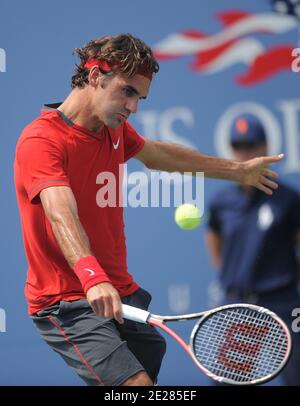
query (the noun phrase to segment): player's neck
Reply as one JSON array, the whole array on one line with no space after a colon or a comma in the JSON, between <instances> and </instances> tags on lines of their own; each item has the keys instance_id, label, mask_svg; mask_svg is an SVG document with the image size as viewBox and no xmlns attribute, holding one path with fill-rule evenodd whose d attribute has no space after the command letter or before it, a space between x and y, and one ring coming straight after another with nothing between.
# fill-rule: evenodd
<instances>
[{"instance_id":1,"label":"player's neck","mask_svg":"<svg viewBox=\"0 0 300 406\"><path fill-rule=\"evenodd\" d=\"M91 131L98 132L104 127L104 123L99 120L93 113L89 95L88 94L88 88L82 89L74 89L60 106L58 109L60 111L69 119L75 124L85 128Z\"/></svg>"}]
</instances>

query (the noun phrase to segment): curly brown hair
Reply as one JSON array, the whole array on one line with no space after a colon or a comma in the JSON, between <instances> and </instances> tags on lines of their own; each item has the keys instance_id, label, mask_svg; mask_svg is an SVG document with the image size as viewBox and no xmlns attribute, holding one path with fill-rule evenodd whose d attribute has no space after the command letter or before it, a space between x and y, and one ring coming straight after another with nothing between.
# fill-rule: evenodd
<instances>
[{"instance_id":1,"label":"curly brown hair","mask_svg":"<svg viewBox=\"0 0 300 406\"><path fill-rule=\"evenodd\" d=\"M159 69L158 63L154 57L150 47L146 45L143 41L130 34L121 34L116 36L105 36L91 41L79 48L73 49L73 54L76 53L80 59L80 63L76 65L75 72L72 77L71 86L73 88L77 87L82 88L88 83L88 79L89 69L84 67L84 66L88 59L100 59L111 65L117 64L118 68L113 70L117 72L125 73L130 77L136 74L141 69L146 72L157 73Z\"/></svg>"}]
</instances>

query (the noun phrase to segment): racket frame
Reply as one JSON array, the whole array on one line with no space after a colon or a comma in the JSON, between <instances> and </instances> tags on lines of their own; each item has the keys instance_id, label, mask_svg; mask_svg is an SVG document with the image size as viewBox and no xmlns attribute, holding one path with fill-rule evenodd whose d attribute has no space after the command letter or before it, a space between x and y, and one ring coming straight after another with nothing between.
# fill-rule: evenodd
<instances>
[{"instance_id":1,"label":"racket frame","mask_svg":"<svg viewBox=\"0 0 300 406\"><path fill-rule=\"evenodd\" d=\"M268 382L270 380L276 377L284 367L288 361L291 351L292 342L290 333L288 328L281 318L273 312L263 307L255 305L243 303L238 303L236 304L225 305L209 310L200 312L174 316L164 316L151 313L147 311L126 305L122 305L124 317L134 321L159 327L176 340L190 356L196 365L204 374L220 383L223 383L235 385L257 385ZM194 352L194 342L200 326L205 320L214 314L232 308L236 308L238 307L253 310L268 315L273 318L282 326L287 338L287 353L284 360L275 372L261 378L245 382L240 382L216 375L202 365L197 358ZM199 319L193 328L190 337L189 343L186 343L180 336L167 326L164 324L167 322L183 321Z\"/></svg>"},{"instance_id":2,"label":"racket frame","mask_svg":"<svg viewBox=\"0 0 300 406\"><path fill-rule=\"evenodd\" d=\"M292 344L292 341L290 332L284 321L275 313L270 310L260 306L250 304L240 303L236 303L238 304L233 304L221 306L213 309L206 312L201 312L204 314L195 325L191 333L189 343L189 347L193 357L192 357L197 366L208 376L212 379L216 380L220 383L224 383L234 385L259 385L267 382L276 377L281 371L284 368L290 357ZM240 382L226 378L216 375L203 366L199 361L196 356L194 352L194 342L200 325L204 323L206 319L210 317L215 313L232 308L236 308L237 307L241 307L246 309L258 311L263 314L265 314L275 319L282 327L286 335L287 339L287 350L285 358L276 371L259 379L255 379L250 381L244 382Z\"/></svg>"}]
</instances>

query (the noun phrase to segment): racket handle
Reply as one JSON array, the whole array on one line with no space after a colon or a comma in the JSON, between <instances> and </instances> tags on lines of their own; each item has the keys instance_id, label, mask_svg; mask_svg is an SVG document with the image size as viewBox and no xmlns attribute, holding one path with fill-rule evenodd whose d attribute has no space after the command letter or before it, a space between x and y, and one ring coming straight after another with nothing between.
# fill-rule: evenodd
<instances>
[{"instance_id":1,"label":"racket handle","mask_svg":"<svg viewBox=\"0 0 300 406\"><path fill-rule=\"evenodd\" d=\"M146 324L147 324L147 321L150 315L150 312L134 307L127 305L122 304L123 317L126 319L128 319L136 322L140 322Z\"/></svg>"}]
</instances>

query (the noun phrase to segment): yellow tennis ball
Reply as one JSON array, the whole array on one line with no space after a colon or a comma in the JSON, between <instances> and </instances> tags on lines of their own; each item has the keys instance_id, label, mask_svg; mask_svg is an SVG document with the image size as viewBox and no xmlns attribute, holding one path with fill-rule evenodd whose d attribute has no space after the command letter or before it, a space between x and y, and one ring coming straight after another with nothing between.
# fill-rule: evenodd
<instances>
[{"instance_id":1,"label":"yellow tennis ball","mask_svg":"<svg viewBox=\"0 0 300 406\"><path fill-rule=\"evenodd\" d=\"M200 225L201 219L200 213L198 208L195 205L186 203L187 204L183 204L176 209L175 214L175 221L180 228L187 230L192 230L196 228Z\"/></svg>"}]
</instances>

